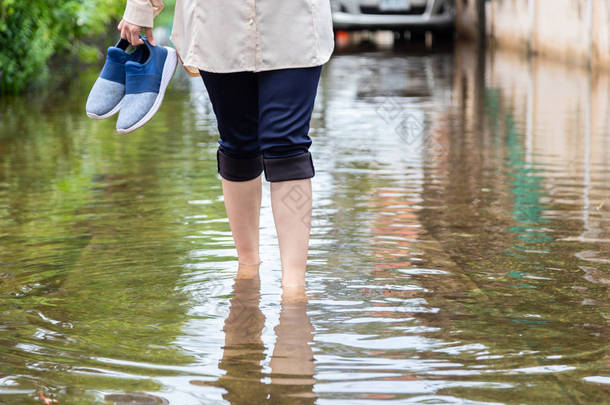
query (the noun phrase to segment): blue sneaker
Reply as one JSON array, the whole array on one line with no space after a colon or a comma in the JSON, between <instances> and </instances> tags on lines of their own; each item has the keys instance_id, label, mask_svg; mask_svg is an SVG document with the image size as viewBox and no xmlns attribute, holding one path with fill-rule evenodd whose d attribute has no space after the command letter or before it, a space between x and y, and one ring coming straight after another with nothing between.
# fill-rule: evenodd
<instances>
[{"instance_id":1,"label":"blue sneaker","mask_svg":"<svg viewBox=\"0 0 610 405\"><path fill-rule=\"evenodd\" d=\"M158 46L152 46L145 37L141 37L145 44L139 46L146 54L144 62L128 61L125 65L125 73L126 93L116 125L118 133L125 134L138 129L150 120L158 110L162 102L167 86L175 71L177 64L177 54L173 48Z\"/></svg>"},{"instance_id":2,"label":"blue sneaker","mask_svg":"<svg viewBox=\"0 0 610 405\"><path fill-rule=\"evenodd\" d=\"M125 93L125 62L132 60L138 60L143 57L143 50L139 47L134 51L130 53L125 52L129 45L128 41L122 39L113 47L108 48L106 61L100 74L93 86L89 94L86 104L86 112L89 117L98 120L110 117L120 109Z\"/></svg>"}]
</instances>

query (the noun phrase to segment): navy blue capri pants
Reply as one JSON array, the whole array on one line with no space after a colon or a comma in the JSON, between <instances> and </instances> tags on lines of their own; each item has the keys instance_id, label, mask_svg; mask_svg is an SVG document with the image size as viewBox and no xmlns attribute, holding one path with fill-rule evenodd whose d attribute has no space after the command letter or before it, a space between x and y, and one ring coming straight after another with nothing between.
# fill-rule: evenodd
<instances>
[{"instance_id":1,"label":"navy blue capri pants","mask_svg":"<svg viewBox=\"0 0 610 405\"><path fill-rule=\"evenodd\" d=\"M312 141L308 134L310 126L310 122L322 66L282 69L257 72L214 73L205 71L199 71L207 90L217 119L220 136L217 154L218 171L223 178L233 181L246 181L256 178L264 171L266 179L270 182L311 178L315 173L312 158L309 149Z\"/></svg>"}]
</instances>

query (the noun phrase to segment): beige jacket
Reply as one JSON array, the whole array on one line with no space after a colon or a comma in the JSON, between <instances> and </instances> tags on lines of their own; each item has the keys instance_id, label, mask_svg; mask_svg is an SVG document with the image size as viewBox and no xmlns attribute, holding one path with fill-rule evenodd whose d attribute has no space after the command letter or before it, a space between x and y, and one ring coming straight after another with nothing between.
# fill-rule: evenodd
<instances>
[{"instance_id":1,"label":"beige jacket","mask_svg":"<svg viewBox=\"0 0 610 405\"><path fill-rule=\"evenodd\" d=\"M177 0L173 28L170 38L175 46L185 68L191 74L198 74L198 69L213 72L260 71L285 68L318 66L328 61L334 48L334 39L329 0ZM153 18L163 10L163 0L128 0L123 18L130 23L145 27L153 27Z\"/></svg>"}]
</instances>

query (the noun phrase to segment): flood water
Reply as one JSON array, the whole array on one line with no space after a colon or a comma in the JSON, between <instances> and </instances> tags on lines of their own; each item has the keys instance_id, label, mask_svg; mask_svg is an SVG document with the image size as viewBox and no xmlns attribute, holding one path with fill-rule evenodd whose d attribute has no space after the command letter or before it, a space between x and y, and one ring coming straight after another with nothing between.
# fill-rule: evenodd
<instances>
[{"instance_id":1,"label":"flood water","mask_svg":"<svg viewBox=\"0 0 610 405\"><path fill-rule=\"evenodd\" d=\"M260 279L234 281L237 263L216 167L217 132L214 116L201 80L177 74L156 117L141 130L121 137L114 132L115 118L99 122L86 118L83 103L98 72L87 72L52 91L0 99L0 404L37 404L50 397L60 404L200 404L215 403L358 404L391 403L446 404L610 404L610 76L549 61L523 59L509 52L480 55L468 46L436 50L361 45L340 47L324 69L312 122L312 153L316 166L307 304L281 304L280 264L267 183L263 187Z\"/></svg>"}]
</instances>

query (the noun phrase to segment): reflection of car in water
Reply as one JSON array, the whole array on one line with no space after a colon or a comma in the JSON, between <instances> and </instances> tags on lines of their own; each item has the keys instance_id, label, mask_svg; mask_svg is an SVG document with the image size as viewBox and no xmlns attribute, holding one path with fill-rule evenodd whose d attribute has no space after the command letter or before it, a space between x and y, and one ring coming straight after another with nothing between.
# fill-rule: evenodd
<instances>
[{"instance_id":1,"label":"reflection of car in water","mask_svg":"<svg viewBox=\"0 0 610 405\"><path fill-rule=\"evenodd\" d=\"M439 33L453 32L455 13L455 0L331 0L334 28L338 30L383 29L401 32L407 31L423 31L428 30Z\"/></svg>"}]
</instances>

